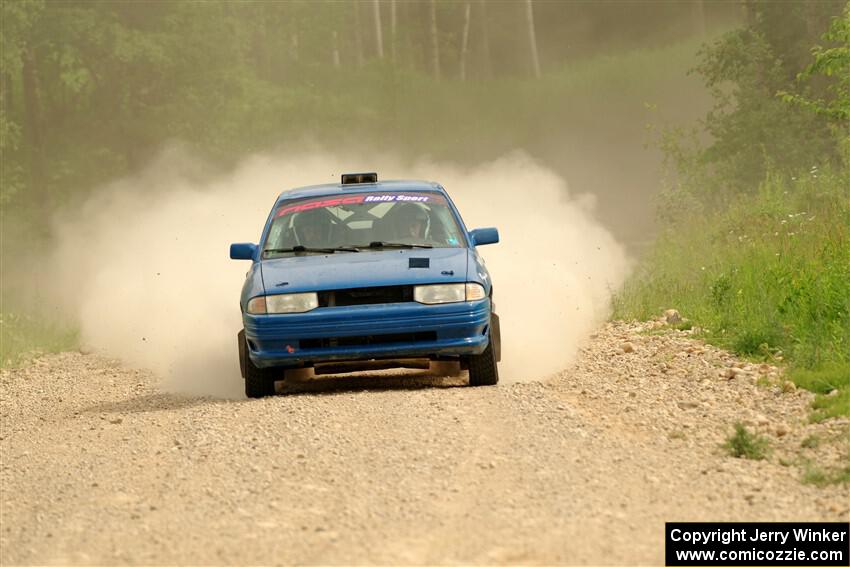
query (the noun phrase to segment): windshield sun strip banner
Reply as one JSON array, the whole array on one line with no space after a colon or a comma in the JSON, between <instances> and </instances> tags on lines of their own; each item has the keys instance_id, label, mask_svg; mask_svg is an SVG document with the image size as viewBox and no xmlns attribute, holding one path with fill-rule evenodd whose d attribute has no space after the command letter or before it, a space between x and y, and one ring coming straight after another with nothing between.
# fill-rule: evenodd
<instances>
[{"instance_id":1,"label":"windshield sun strip banner","mask_svg":"<svg viewBox=\"0 0 850 567\"><path fill-rule=\"evenodd\" d=\"M377 204L387 202L412 202L445 204L445 200L440 195L433 193L370 193L338 197L314 199L293 204L285 204L276 211L275 218L294 213L320 208L359 204Z\"/></svg>"}]
</instances>

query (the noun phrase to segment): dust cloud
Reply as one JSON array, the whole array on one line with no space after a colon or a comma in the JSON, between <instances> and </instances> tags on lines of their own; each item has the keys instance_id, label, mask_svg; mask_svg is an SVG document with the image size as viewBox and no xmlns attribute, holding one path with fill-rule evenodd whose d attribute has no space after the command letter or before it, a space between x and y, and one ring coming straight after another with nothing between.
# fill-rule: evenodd
<instances>
[{"instance_id":1,"label":"dust cloud","mask_svg":"<svg viewBox=\"0 0 850 567\"><path fill-rule=\"evenodd\" d=\"M242 389L236 350L236 333L241 327L238 298L248 263L229 260L228 249L230 242L257 241L269 210L280 191L295 186L337 181L341 172L377 170L381 178L424 178L442 182L457 203L468 227L498 226L502 243L480 248L494 279L495 301L501 317L503 352L500 374L504 382L538 379L569 364L583 339L607 316L611 290L619 287L629 267L624 250L594 218L592 197L571 195L563 179L519 152L477 167L463 168L424 161L409 166L390 156L368 158L324 152L256 156L212 180L196 175L206 164L178 149L171 149L140 174L106 186L81 206L54 219L56 245L51 255L52 282L61 281L58 299L78 321L83 345L136 366L149 368L162 377L165 391L238 398Z\"/></svg>"}]
</instances>

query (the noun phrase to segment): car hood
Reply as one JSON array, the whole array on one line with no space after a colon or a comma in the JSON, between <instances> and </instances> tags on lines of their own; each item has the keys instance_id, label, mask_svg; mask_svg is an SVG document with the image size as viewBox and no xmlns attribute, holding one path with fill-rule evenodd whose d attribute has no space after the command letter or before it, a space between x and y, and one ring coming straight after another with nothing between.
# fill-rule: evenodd
<instances>
[{"instance_id":1,"label":"car hood","mask_svg":"<svg viewBox=\"0 0 850 567\"><path fill-rule=\"evenodd\" d=\"M431 249L410 249L375 251L355 253L340 252L326 255L308 255L264 260L261 265L263 281L266 293L282 293L396 285L462 282L467 280L468 248L435 248Z\"/></svg>"}]
</instances>

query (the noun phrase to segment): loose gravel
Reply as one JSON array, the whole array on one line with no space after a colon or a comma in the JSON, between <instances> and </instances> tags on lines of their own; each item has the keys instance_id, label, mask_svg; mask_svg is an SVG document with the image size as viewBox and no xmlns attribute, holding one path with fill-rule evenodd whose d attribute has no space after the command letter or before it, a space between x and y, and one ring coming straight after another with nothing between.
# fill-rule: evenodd
<instances>
[{"instance_id":1,"label":"loose gravel","mask_svg":"<svg viewBox=\"0 0 850 567\"><path fill-rule=\"evenodd\" d=\"M609 323L591 338L573 367L551 378L486 388L463 387L464 378L439 378L416 372L321 378L287 386L285 395L259 400L232 401L163 394L153 375L92 354L68 353L42 357L21 368L3 371L0 404L0 562L4 564L497 564L663 564L664 521L848 521L848 485L818 487L800 482L806 466L847 466L848 420L809 424L811 395L786 384L778 368L746 363L659 323ZM771 454L762 462L733 458L721 447L738 420L770 440Z\"/></svg>"}]
</instances>

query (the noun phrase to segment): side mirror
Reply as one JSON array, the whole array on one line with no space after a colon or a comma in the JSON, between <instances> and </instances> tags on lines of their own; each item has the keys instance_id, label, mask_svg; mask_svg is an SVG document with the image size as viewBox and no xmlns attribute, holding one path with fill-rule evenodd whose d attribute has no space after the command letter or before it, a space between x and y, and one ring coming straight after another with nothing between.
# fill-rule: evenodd
<instances>
[{"instance_id":1,"label":"side mirror","mask_svg":"<svg viewBox=\"0 0 850 567\"><path fill-rule=\"evenodd\" d=\"M470 239L473 246L477 246L496 243L499 243L499 234L497 229L493 227L483 228L475 229L469 232Z\"/></svg>"},{"instance_id":2,"label":"side mirror","mask_svg":"<svg viewBox=\"0 0 850 567\"><path fill-rule=\"evenodd\" d=\"M252 243L235 243L230 245L230 258L237 260L253 260L257 250L257 245Z\"/></svg>"}]
</instances>

